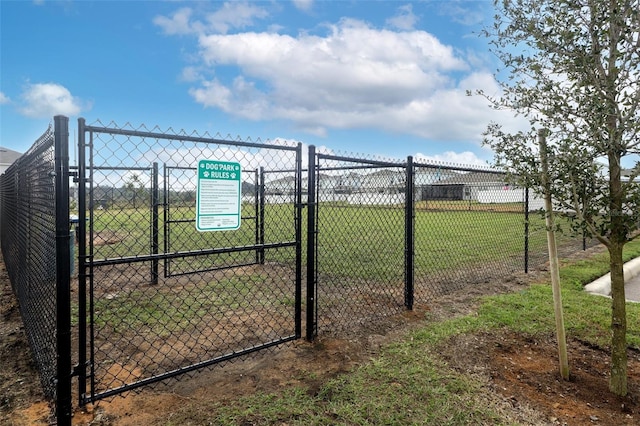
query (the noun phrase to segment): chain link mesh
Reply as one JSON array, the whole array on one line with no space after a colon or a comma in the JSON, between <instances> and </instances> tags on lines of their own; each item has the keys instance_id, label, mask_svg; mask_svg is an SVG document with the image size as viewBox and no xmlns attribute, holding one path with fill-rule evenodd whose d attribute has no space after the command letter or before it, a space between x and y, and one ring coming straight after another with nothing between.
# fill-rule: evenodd
<instances>
[{"instance_id":1,"label":"chain link mesh","mask_svg":"<svg viewBox=\"0 0 640 426\"><path fill-rule=\"evenodd\" d=\"M485 169L463 169L452 167L415 164L415 272L416 302L432 301L434 297L472 285L482 285L483 282L515 272L524 270L525 254L525 189L509 186L504 174Z\"/></svg>"},{"instance_id":2,"label":"chain link mesh","mask_svg":"<svg viewBox=\"0 0 640 426\"><path fill-rule=\"evenodd\" d=\"M404 310L405 236L405 195L406 173L404 164L396 161L377 158L318 154L316 164L317 205L317 325L322 331L338 330L364 324L376 317L395 314Z\"/></svg>"},{"instance_id":3,"label":"chain link mesh","mask_svg":"<svg viewBox=\"0 0 640 426\"><path fill-rule=\"evenodd\" d=\"M303 225L315 235L316 325L324 332L346 330L404 311L411 303L432 303L441 295L547 262L545 228L541 201L520 188L508 186L504 175L493 170L411 162L363 156L316 153L310 172L316 177L315 223L305 223L301 213L309 183L302 175L301 146L284 141L258 141L129 126L98 124L81 128L79 182L72 206L77 207L77 278L73 280L72 324L78 337L77 369L81 382L91 386L81 399L89 402L301 337L303 303L302 274L304 238ZM2 251L46 395L54 399L56 367L55 237L54 134L51 128L0 178ZM196 225L198 164L201 159L239 164L239 229L199 232ZM558 235L559 253L566 254L598 243L565 233ZM407 281L413 276L415 286L409 303ZM412 262L405 256L413 250Z\"/></svg>"},{"instance_id":4,"label":"chain link mesh","mask_svg":"<svg viewBox=\"0 0 640 426\"><path fill-rule=\"evenodd\" d=\"M56 242L54 165L54 129L51 125L28 151L9 167L0 177L0 210L1 224L0 229L2 253L12 287L18 301L26 335L30 345L32 355L39 372L44 394L49 398L55 398L56 390L55 380L56 376Z\"/></svg>"},{"instance_id":5,"label":"chain link mesh","mask_svg":"<svg viewBox=\"0 0 640 426\"><path fill-rule=\"evenodd\" d=\"M545 222L541 212L543 201L524 189L508 184L505 174L488 168L412 162L412 167L401 161L354 155L349 156L317 154L316 164L317 222L317 324L322 331L351 328L356 324L365 324L376 317L387 316L402 311L404 305L433 303L439 296L470 286L475 286L541 265L548 261ZM596 239L586 239L567 233L559 233L557 239L560 253L564 255L597 244ZM408 175L413 179L413 192L410 206L406 200ZM404 255L413 249L412 270L408 271ZM404 285L409 276L413 277L413 292ZM406 212L411 209L412 224L407 223ZM407 226L412 226L410 243L406 234ZM410 300L403 298L410 292ZM557 220L563 222L561 214Z\"/></svg>"},{"instance_id":6,"label":"chain link mesh","mask_svg":"<svg viewBox=\"0 0 640 426\"><path fill-rule=\"evenodd\" d=\"M87 127L87 215L86 227L81 230L86 236L86 283L79 283L90 287L87 314L88 323L93 326L88 330L90 377L93 387L89 400L188 370L300 337L300 285L296 278L296 266L299 261L299 215L293 195L300 191L299 146L279 141L242 141L217 136L164 132L154 129L121 127L111 125ZM196 227L197 167L202 159L238 163L242 166L240 195L241 225L237 230L198 231ZM265 201L257 203L261 179L264 183ZM264 177L260 170L284 170Z\"/></svg>"}]
</instances>

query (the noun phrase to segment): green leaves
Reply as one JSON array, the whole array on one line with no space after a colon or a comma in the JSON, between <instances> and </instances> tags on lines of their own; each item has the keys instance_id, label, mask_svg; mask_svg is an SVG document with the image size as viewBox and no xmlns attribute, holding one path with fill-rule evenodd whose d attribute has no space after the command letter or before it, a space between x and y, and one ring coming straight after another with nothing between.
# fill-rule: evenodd
<instances>
[{"instance_id":1,"label":"green leaves","mask_svg":"<svg viewBox=\"0 0 640 426\"><path fill-rule=\"evenodd\" d=\"M496 54L511 76L501 83L504 95L493 100L494 105L512 109L527 117L533 127L551 129L548 137L551 191L555 209L570 214L572 228L596 237L609 248L613 290L611 391L619 395L626 395L626 366L620 364L625 360L625 344L624 297L622 277L621 246L627 242L640 221L639 186L634 180L638 173L630 173L630 179L622 179L623 162L631 155L637 169L640 138L640 18L638 2L621 0L506 0L495 3L498 11L490 38ZM531 133L506 134L496 124L489 124L484 141L496 151L496 163L516 174L521 181L536 185L538 172L531 145L535 139Z\"/></svg>"},{"instance_id":2,"label":"green leaves","mask_svg":"<svg viewBox=\"0 0 640 426\"><path fill-rule=\"evenodd\" d=\"M532 128L549 128L550 164L553 184L552 195L558 210L575 212L572 225L593 234L607 237L612 234L610 227L612 217L625 218L617 223L628 233L640 219L636 206L640 198L639 187L630 179L621 183L623 189L614 194L610 192L610 181L617 179L624 158L638 153L637 149L640 120L638 109L640 102L640 55L638 47L638 31L640 24L637 2L583 0L579 2L550 0L506 0L494 2L498 10L493 29L485 31L504 67L509 73L509 78L502 82L503 95L498 98L486 98L497 108L509 108L529 119ZM496 166L506 168L515 183L539 186L535 131L505 133L499 124L490 122L484 135L484 143L494 149Z\"/></svg>"}]
</instances>

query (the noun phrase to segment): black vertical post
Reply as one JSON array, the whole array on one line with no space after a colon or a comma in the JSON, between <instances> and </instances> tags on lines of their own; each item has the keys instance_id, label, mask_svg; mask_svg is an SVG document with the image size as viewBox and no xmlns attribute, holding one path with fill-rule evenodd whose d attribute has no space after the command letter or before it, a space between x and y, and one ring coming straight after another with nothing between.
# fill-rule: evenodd
<instances>
[{"instance_id":1,"label":"black vertical post","mask_svg":"<svg viewBox=\"0 0 640 426\"><path fill-rule=\"evenodd\" d=\"M302 170L302 144L298 142L296 153L296 161L295 180L296 184L294 221L295 225L296 253L296 264L295 315L295 334L296 338L300 338L302 333L302 257Z\"/></svg>"},{"instance_id":2,"label":"black vertical post","mask_svg":"<svg viewBox=\"0 0 640 426\"><path fill-rule=\"evenodd\" d=\"M95 396L96 383L95 344L95 320L94 297L94 246L94 241L93 237L94 233L95 215L95 176L94 172L95 168L94 157L94 134L91 130L89 133L89 139L86 148L89 155L87 160L88 174L87 182L88 186L88 209L89 217L87 223L86 234L89 238L88 242L87 267L88 289L87 293L88 299L88 305L87 309L88 315L88 329L87 331L89 338L87 349L89 353L89 359L87 363L89 370L90 389L89 390L91 397ZM80 395L84 398L83 405L87 400L86 395Z\"/></svg>"},{"instance_id":3,"label":"black vertical post","mask_svg":"<svg viewBox=\"0 0 640 426\"><path fill-rule=\"evenodd\" d=\"M307 200L307 271L306 308L306 339L311 342L316 334L316 315L315 311L316 297L316 173L316 160L315 145L310 145L308 149L308 177Z\"/></svg>"},{"instance_id":4,"label":"black vertical post","mask_svg":"<svg viewBox=\"0 0 640 426\"><path fill-rule=\"evenodd\" d=\"M71 274L70 261L69 185L69 140L68 117L59 115L54 117L55 128L54 132L55 168L56 252L56 295L57 371L56 400L56 417L58 426L71 425L72 414L71 359L71 316L70 283Z\"/></svg>"},{"instance_id":5,"label":"black vertical post","mask_svg":"<svg viewBox=\"0 0 640 426\"><path fill-rule=\"evenodd\" d=\"M151 251L153 255L157 255L159 252L159 199L158 176L159 171L157 162L154 161L152 171L151 206L152 223L151 236ZM151 281L152 285L158 285L159 262L157 257L152 260Z\"/></svg>"},{"instance_id":6,"label":"black vertical post","mask_svg":"<svg viewBox=\"0 0 640 426\"><path fill-rule=\"evenodd\" d=\"M524 234L524 272L528 274L529 250L529 187L525 187L525 194L524 207L525 211Z\"/></svg>"},{"instance_id":7,"label":"black vertical post","mask_svg":"<svg viewBox=\"0 0 640 426\"><path fill-rule=\"evenodd\" d=\"M169 253L169 219L170 193L169 188L169 171L165 163L163 167L163 253ZM163 262L163 274L166 279L170 274L170 260L165 258Z\"/></svg>"},{"instance_id":8,"label":"black vertical post","mask_svg":"<svg viewBox=\"0 0 640 426\"><path fill-rule=\"evenodd\" d=\"M263 247L265 240L265 175L264 168L260 167L259 171L258 192L258 203L257 218L258 222L257 239L257 244L262 247L258 249L257 256L257 264L264 264L265 260L265 252Z\"/></svg>"},{"instance_id":9,"label":"black vertical post","mask_svg":"<svg viewBox=\"0 0 640 426\"><path fill-rule=\"evenodd\" d=\"M414 229L414 221L415 217L414 206L414 170L413 157L408 155L406 164L405 209L405 305L407 309L412 310L414 301L414 256L415 252Z\"/></svg>"},{"instance_id":10,"label":"black vertical post","mask_svg":"<svg viewBox=\"0 0 640 426\"><path fill-rule=\"evenodd\" d=\"M86 372L87 360L86 356L87 344L87 322L86 303L87 299L86 292L87 283L86 264L86 191L85 124L85 118L78 118L78 215L79 219L76 237L78 242L78 335L78 391L81 405L84 401L84 396L86 393Z\"/></svg>"},{"instance_id":11,"label":"black vertical post","mask_svg":"<svg viewBox=\"0 0 640 426\"><path fill-rule=\"evenodd\" d=\"M259 221L258 217L259 207L259 169L256 169L254 172L254 207L255 214L254 218L255 238L255 242L256 247L259 243ZM256 248L256 263L260 264L260 256L259 254L260 250Z\"/></svg>"}]
</instances>

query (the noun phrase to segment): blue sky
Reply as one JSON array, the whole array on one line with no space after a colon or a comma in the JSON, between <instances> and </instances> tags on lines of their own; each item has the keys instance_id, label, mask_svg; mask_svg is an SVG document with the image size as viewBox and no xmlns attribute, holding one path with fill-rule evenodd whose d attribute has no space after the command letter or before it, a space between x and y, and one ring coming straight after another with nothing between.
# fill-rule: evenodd
<instances>
[{"instance_id":1,"label":"blue sky","mask_svg":"<svg viewBox=\"0 0 640 426\"><path fill-rule=\"evenodd\" d=\"M498 65L478 30L489 23L494 12L491 1L273 1L0 1L0 145L23 153L46 128L54 114L70 116L72 139L78 116L94 122L155 126L247 138L294 140L340 152L403 158L409 155L436 161L478 165L492 160L492 152L480 144L482 131L491 120L502 122L509 131L520 124L506 112L493 111L482 98L465 96L466 90L482 89L488 94L500 94L493 75Z\"/></svg>"}]
</instances>

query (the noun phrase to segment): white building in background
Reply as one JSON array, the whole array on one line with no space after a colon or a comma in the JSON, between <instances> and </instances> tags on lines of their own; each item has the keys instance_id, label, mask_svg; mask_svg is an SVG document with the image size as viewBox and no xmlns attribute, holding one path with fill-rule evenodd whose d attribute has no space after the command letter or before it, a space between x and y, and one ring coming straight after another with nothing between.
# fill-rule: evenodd
<instances>
[{"instance_id":1,"label":"white building in background","mask_svg":"<svg viewBox=\"0 0 640 426\"><path fill-rule=\"evenodd\" d=\"M4 173L22 154L18 152L4 147L0 147L0 174Z\"/></svg>"}]
</instances>

